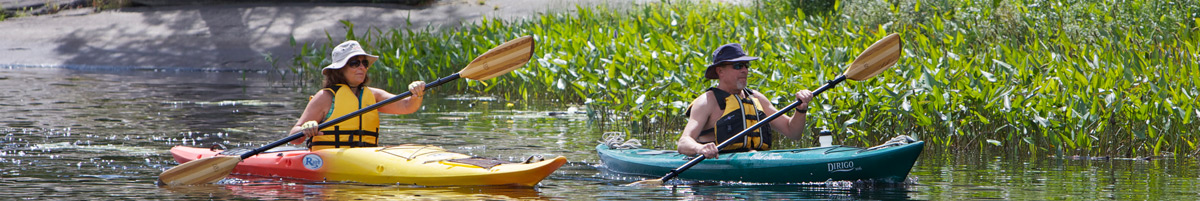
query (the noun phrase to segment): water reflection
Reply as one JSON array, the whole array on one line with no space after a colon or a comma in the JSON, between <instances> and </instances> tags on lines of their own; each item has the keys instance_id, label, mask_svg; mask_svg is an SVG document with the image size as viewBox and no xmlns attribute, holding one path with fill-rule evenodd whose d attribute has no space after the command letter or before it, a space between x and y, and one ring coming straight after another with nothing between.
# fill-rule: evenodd
<instances>
[{"instance_id":1,"label":"water reflection","mask_svg":"<svg viewBox=\"0 0 1200 201\"><path fill-rule=\"evenodd\" d=\"M164 188L174 193L190 195L195 197L208 196L214 198L237 198L271 200L275 199L292 200L447 200L474 200L551 199L540 195L536 188L513 186L466 186L434 187L391 185L375 185L327 183L300 183L272 178L241 176L236 176L226 180L241 180L236 182L227 182L220 184L215 184L191 186L172 186Z\"/></svg>"},{"instance_id":2,"label":"water reflection","mask_svg":"<svg viewBox=\"0 0 1200 201\"><path fill-rule=\"evenodd\" d=\"M352 184L302 183L258 179L245 183L158 189L153 183L160 172L176 165L166 151L175 145L206 146L218 142L233 147L255 147L283 137L314 90L294 85L274 75L252 73L175 71L97 71L41 68L0 69L0 84L7 96L0 96L0 155L0 191L8 192L0 198L75 200L320 199L534 199L566 200L649 199L881 199L955 200L964 199L1074 199L1191 200L1200 195L1200 170L1195 159L1123 160L1081 160L1012 153L948 153L931 146L923 153L909 177L917 181L908 186L867 188L823 185L762 185L686 183L678 186L655 188L625 187L620 185L644 179L605 175L598 170L598 158L593 149L604 130L587 119L586 108L558 103L523 100L513 102L442 91L430 92L423 110L411 115L384 115L381 142L386 145L411 143L438 145L455 152L514 161L533 155L566 156L570 162L548 177L538 188L377 186Z\"/></svg>"},{"instance_id":3,"label":"water reflection","mask_svg":"<svg viewBox=\"0 0 1200 201\"><path fill-rule=\"evenodd\" d=\"M921 193L914 197L921 199L943 200L948 199L1008 199L1019 198L1096 200L1101 199L1142 200L1171 200L1200 195L1200 191L1194 187L1200 183L1200 170L1195 159L1183 160L1174 159L1152 160L1077 160L1047 156L1041 157L1018 154L980 154L958 155L942 152L930 152L923 156L919 166L912 171L912 176L919 177L921 182L913 190Z\"/></svg>"}]
</instances>

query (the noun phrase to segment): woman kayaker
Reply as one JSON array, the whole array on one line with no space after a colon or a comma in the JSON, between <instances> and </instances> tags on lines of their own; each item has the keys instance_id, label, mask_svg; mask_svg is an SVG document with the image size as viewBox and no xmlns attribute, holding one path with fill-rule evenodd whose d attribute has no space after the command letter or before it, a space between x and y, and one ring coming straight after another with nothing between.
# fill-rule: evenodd
<instances>
[{"instance_id":1,"label":"woman kayaker","mask_svg":"<svg viewBox=\"0 0 1200 201\"><path fill-rule=\"evenodd\" d=\"M377 111L372 111L317 131L319 123L348 114L376 103L376 100L384 100L396 96L384 90L367 86L370 80L366 73L378 57L365 52L358 42L352 40L341 43L333 49L330 57L334 62L321 70L324 77L323 88L311 97L302 115L289 133L304 132L306 137L291 141L292 144L308 143L308 147L313 150L332 148L371 147L378 146L379 117L378 112L393 114L408 114L419 110L423 98L425 85L424 81L414 81L408 87L413 96L379 107Z\"/></svg>"},{"instance_id":2,"label":"woman kayaker","mask_svg":"<svg viewBox=\"0 0 1200 201\"><path fill-rule=\"evenodd\" d=\"M718 86L708 89L705 93L693 100L686 113L689 119L677 144L678 153L694 156L702 153L706 158L715 159L719 153L770 150L772 143L771 129L791 138L798 139L802 136L805 125L805 118L809 103L812 98L812 91L802 90L796 93L796 99L804 101L796 109L795 117L783 115L766 125L748 133L743 138L729 139L746 128L756 124L759 120L779 112L764 95L757 91L746 88L750 62L760 58L747 56L740 44L730 43L718 47L713 54L712 62L706 69L705 78L718 80ZM736 140L722 150L717 150L716 145L727 140Z\"/></svg>"}]
</instances>

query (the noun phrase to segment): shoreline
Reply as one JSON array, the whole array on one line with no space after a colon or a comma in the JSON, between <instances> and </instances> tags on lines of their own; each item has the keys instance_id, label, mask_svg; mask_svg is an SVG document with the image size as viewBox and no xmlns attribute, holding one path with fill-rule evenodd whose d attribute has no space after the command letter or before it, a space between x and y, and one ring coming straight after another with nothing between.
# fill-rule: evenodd
<instances>
[{"instance_id":1,"label":"shoreline","mask_svg":"<svg viewBox=\"0 0 1200 201\"><path fill-rule=\"evenodd\" d=\"M345 20L354 23L356 32L378 27L383 30L398 29L421 29L432 27L436 30L476 23L484 17L511 20L525 19L548 13L574 12L576 4L591 6L603 4L615 5L630 4L637 1L565 0L499 0L473 1L434 1L428 5L412 6L393 4L344 3L246 3L193 6L134 7L106 11L94 12L89 8L66 10L54 14L23 17L0 21L0 30L12 30L0 33L0 60L0 67L12 68L25 67L128 69L156 69L238 71L268 71L291 67L291 61L300 50L290 45L293 36L297 44L312 43L327 43L331 37L334 41L344 40L346 28L340 21Z\"/></svg>"}]
</instances>

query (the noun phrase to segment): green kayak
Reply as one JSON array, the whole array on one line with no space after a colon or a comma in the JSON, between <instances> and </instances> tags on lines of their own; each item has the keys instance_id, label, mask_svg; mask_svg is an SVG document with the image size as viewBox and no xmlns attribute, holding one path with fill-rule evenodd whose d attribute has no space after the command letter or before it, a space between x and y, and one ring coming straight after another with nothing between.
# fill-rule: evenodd
<instances>
[{"instance_id":1,"label":"green kayak","mask_svg":"<svg viewBox=\"0 0 1200 201\"><path fill-rule=\"evenodd\" d=\"M923 149L924 141L911 140L903 142L893 142L869 148L842 146L818 147L812 148L719 154L718 159L708 159L681 173L678 177L683 179L698 180L767 183L785 183L869 180L887 182L903 182ZM615 149L603 144L596 146L605 169L612 173L653 177L660 177L683 165L693 158L673 151L642 149Z\"/></svg>"}]
</instances>

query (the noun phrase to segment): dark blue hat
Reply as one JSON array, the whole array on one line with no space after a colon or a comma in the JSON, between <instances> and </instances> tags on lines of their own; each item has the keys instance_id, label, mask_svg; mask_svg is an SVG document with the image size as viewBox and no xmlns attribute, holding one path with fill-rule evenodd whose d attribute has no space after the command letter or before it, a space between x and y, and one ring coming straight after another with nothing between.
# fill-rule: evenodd
<instances>
[{"instance_id":1,"label":"dark blue hat","mask_svg":"<svg viewBox=\"0 0 1200 201\"><path fill-rule=\"evenodd\" d=\"M712 63L706 68L705 77L709 79L717 79L718 77L714 67L715 66L731 62L739 62L757 60L760 58L756 57L745 56L747 55L743 50L740 44L736 43L729 43L719 47L713 52Z\"/></svg>"}]
</instances>

